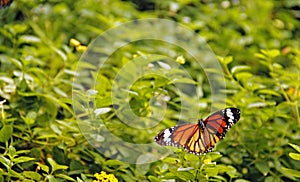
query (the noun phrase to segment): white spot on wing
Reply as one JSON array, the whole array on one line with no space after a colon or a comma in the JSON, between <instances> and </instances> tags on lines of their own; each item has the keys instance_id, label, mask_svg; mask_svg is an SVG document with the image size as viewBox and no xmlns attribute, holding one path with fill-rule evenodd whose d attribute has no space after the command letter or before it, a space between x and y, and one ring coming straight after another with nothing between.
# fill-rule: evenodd
<instances>
[{"instance_id":1,"label":"white spot on wing","mask_svg":"<svg viewBox=\"0 0 300 182\"><path fill-rule=\"evenodd\" d=\"M171 133L169 129L166 129L164 132L164 137L166 138L170 137Z\"/></svg>"},{"instance_id":2,"label":"white spot on wing","mask_svg":"<svg viewBox=\"0 0 300 182\"><path fill-rule=\"evenodd\" d=\"M226 116L230 119L228 120L231 126L232 125L234 124L234 117L232 112L231 109L226 109Z\"/></svg>"},{"instance_id":3,"label":"white spot on wing","mask_svg":"<svg viewBox=\"0 0 300 182\"><path fill-rule=\"evenodd\" d=\"M172 133L171 134L172 129L173 128L164 130L163 140L166 144L167 143L171 142L171 138L170 137Z\"/></svg>"}]
</instances>

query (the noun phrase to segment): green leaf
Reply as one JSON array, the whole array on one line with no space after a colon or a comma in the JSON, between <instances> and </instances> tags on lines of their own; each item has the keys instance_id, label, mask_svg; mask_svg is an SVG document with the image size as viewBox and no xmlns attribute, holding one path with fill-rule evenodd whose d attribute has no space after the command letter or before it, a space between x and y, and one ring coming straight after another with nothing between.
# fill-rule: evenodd
<instances>
[{"instance_id":1,"label":"green leaf","mask_svg":"<svg viewBox=\"0 0 300 182\"><path fill-rule=\"evenodd\" d=\"M27 117L21 116L21 117L27 125L31 125L35 123L35 118L36 120L37 113L33 111L31 111L25 116Z\"/></svg>"},{"instance_id":2,"label":"green leaf","mask_svg":"<svg viewBox=\"0 0 300 182\"><path fill-rule=\"evenodd\" d=\"M277 92L269 89L262 89L258 91L259 94L263 94L270 95L279 96L281 95Z\"/></svg>"},{"instance_id":3,"label":"green leaf","mask_svg":"<svg viewBox=\"0 0 300 182\"><path fill-rule=\"evenodd\" d=\"M252 69L251 68L250 66L242 65L237 65L239 66L235 66L231 69L231 73L234 74L241 72L247 71Z\"/></svg>"},{"instance_id":4,"label":"green leaf","mask_svg":"<svg viewBox=\"0 0 300 182\"><path fill-rule=\"evenodd\" d=\"M292 159L296 160L300 160L300 154L294 153L289 153L289 155Z\"/></svg>"},{"instance_id":5,"label":"green leaf","mask_svg":"<svg viewBox=\"0 0 300 182\"><path fill-rule=\"evenodd\" d=\"M260 108L268 106L272 106L276 105L276 102L274 101L268 101L270 102L264 101L266 102L258 102L250 103L248 106L248 108Z\"/></svg>"},{"instance_id":6,"label":"green leaf","mask_svg":"<svg viewBox=\"0 0 300 182\"><path fill-rule=\"evenodd\" d=\"M273 50L268 51L268 56L272 58L274 58L280 55L280 50L276 49L271 49Z\"/></svg>"},{"instance_id":7,"label":"green leaf","mask_svg":"<svg viewBox=\"0 0 300 182\"><path fill-rule=\"evenodd\" d=\"M5 171L0 170L0 182L4 182L3 172Z\"/></svg>"},{"instance_id":8,"label":"green leaf","mask_svg":"<svg viewBox=\"0 0 300 182\"><path fill-rule=\"evenodd\" d=\"M14 84L14 80L11 78L7 76L0 76L0 81L2 81L8 84L9 85L13 85ZM1 56L0 58L1 60Z\"/></svg>"},{"instance_id":9,"label":"green leaf","mask_svg":"<svg viewBox=\"0 0 300 182\"><path fill-rule=\"evenodd\" d=\"M234 182L250 182L250 181L243 179L238 179L234 180Z\"/></svg>"},{"instance_id":10,"label":"green leaf","mask_svg":"<svg viewBox=\"0 0 300 182\"><path fill-rule=\"evenodd\" d=\"M225 58L218 56L217 55L217 59L225 66L226 66L233 61L233 57L231 56L225 57Z\"/></svg>"},{"instance_id":11,"label":"green leaf","mask_svg":"<svg viewBox=\"0 0 300 182\"><path fill-rule=\"evenodd\" d=\"M215 152L210 152L212 153L209 153L210 160L213 161L214 161L222 157L223 155L219 153Z\"/></svg>"},{"instance_id":12,"label":"green leaf","mask_svg":"<svg viewBox=\"0 0 300 182\"><path fill-rule=\"evenodd\" d=\"M15 152L19 155L22 154L27 154L33 151L31 150L19 150ZM39 150L37 149L35 148L35 150Z\"/></svg>"},{"instance_id":13,"label":"green leaf","mask_svg":"<svg viewBox=\"0 0 300 182\"><path fill-rule=\"evenodd\" d=\"M13 164L9 159L3 156L0 156L0 163L4 165L8 170Z\"/></svg>"},{"instance_id":14,"label":"green leaf","mask_svg":"<svg viewBox=\"0 0 300 182\"><path fill-rule=\"evenodd\" d=\"M0 133L0 142L4 143L8 141L11 137L12 136L13 128L11 125L5 125L1 128Z\"/></svg>"},{"instance_id":15,"label":"green leaf","mask_svg":"<svg viewBox=\"0 0 300 182\"><path fill-rule=\"evenodd\" d=\"M280 182L282 181L278 178L280 177L272 176L267 176L264 180L264 182Z\"/></svg>"},{"instance_id":16,"label":"green leaf","mask_svg":"<svg viewBox=\"0 0 300 182\"><path fill-rule=\"evenodd\" d=\"M174 164L176 164L177 163L179 159L178 158L170 157L166 157L163 161L167 163Z\"/></svg>"},{"instance_id":17,"label":"green leaf","mask_svg":"<svg viewBox=\"0 0 300 182\"><path fill-rule=\"evenodd\" d=\"M24 177L19 173L11 169L8 169L8 173L13 177L21 179Z\"/></svg>"},{"instance_id":18,"label":"green leaf","mask_svg":"<svg viewBox=\"0 0 300 182\"><path fill-rule=\"evenodd\" d=\"M188 78L176 78L172 80L167 84L170 84L183 83L188 84L196 84L198 83L193 80Z\"/></svg>"},{"instance_id":19,"label":"green leaf","mask_svg":"<svg viewBox=\"0 0 300 182\"><path fill-rule=\"evenodd\" d=\"M295 169L282 168L283 171L288 174L292 176L300 178L300 171L294 170Z\"/></svg>"},{"instance_id":20,"label":"green leaf","mask_svg":"<svg viewBox=\"0 0 300 182\"><path fill-rule=\"evenodd\" d=\"M111 111L111 108L107 107L103 107L105 108L99 108L94 110L94 112L96 116L107 113L107 112Z\"/></svg>"},{"instance_id":21,"label":"green leaf","mask_svg":"<svg viewBox=\"0 0 300 182\"><path fill-rule=\"evenodd\" d=\"M36 158L26 157L17 157L19 158L14 158L12 161L16 164L30 161L34 160Z\"/></svg>"},{"instance_id":22,"label":"green leaf","mask_svg":"<svg viewBox=\"0 0 300 182\"><path fill-rule=\"evenodd\" d=\"M106 163L107 166L120 166L124 165L124 163L118 160L107 160Z\"/></svg>"},{"instance_id":23,"label":"green leaf","mask_svg":"<svg viewBox=\"0 0 300 182\"><path fill-rule=\"evenodd\" d=\"M40 181L42 177L39 173L31 171L23 171L22 173L25 177L38 181Z\"/></svg>"},{"instance_id":24,"label":"green leaf","mask_svg":"<svg viewBox=\"0 0 300 182\"><path fill-rule=\"evenodd\" d=\"M300 153L300 146L293 144L289 143L289 145L293 147L296 151Z\"/></svg>"},{"instance_id":25,"label":"green leaf","mask_svg":"<svg viewBox=\"0 0 300 182\"><path fill-rule=\"evenodd\" d=\"M151 163L153 161L155 161L156 157L154 154L150 153L143 153L145 154L141 154L138 158L137 157L136 164Z\"/></svg>"},{"instance_id":26,"label":"green leaf","mask_svg":"<svg viewBox=\"0 0 300 182\"><path fill-rule=\"evenodd\" d=\"M186 181L194 178L194 175L191 173L187 171L178 171L174 174L181 179Z\"/></svg>"},{"instance_id":27,"label":"green leaf","mask_svg":"<svg viewBox=\"0 0 300 182\"><path fill-rule=\"evenodd\" d=\"M15 148L11 145L9 147L9 155L12 159L13 158L18 155L17 154L17 153Z\"/></svg>"},{"instance_id":28,"label":"green leaf","mask_svg":"<svg viewBox=\"0 0 300 182\"><path fill-rule=\"evenodd\" d=\"M239 176L237 170L232 166L227 166L226 172L230 177L231 178L237 178Z\"/></svg>"},{"instance_id":29,"label":"green leaf","mask_svg":"<svg viewBox=\"0 0 300 182\"><path fill-rule=\"evenodd\" d=\"M17 24L11 25L10 30L12 33L16 35L17 34L25 32L28 28L28 25L22 24L18 23L20 24Z\"/></svg>"},{"instance_id":30,"label":"green leaf","mask_svg":"<svg viewBox=\"0 0 300 182\"><path fill-rule=\"evenodd\" d=\"M57 164L52 158L47 158L47 160L51 166L52 168L52 172L57 171L55 170L64 169L62 170L68 169L68 166L62 165Z\"/></svg>"},{"instance_id":31,"label":"green leaf","mask_svg":"<svg viewBox=\"0 0 300 182\"><path fill-rule=\"evenodd\" d=\"M24 92L20 92L18 93L22 96L28 97L37 96L42 97L48 100L53 103L59 104L61 107L65 109L71 113L73 113L73 111L68 105L51 95L41 94L43 93Z\"/></svg>"},{"instance_id":32,"label":"green leaf","mask_svg":"<svg viewBox=\"0 0 300 182\"><path fill-rule=\"evenodd\" d=\"M62 133L63 132L59 129L58 125L54 124L51 124L50 127L56 134L61 135Z\"/></svg>"},{"instance_id":33,"label":"green leaf","mask_svg":"<svg viewBox=\"0 0 300 182\"><path fill-rule=\"evenodd\" d=\"M49 182L57 182L54 176L52 175L47 175L46 178L47 178Z\"/></svg>"},{"instance_id":34,"label":"green leaf","mask_svg":"<svg viewBox=\"0 0 300 182\"><path fill-rule=\"evenodd\" d=\"M270 170L269 165L268 167L267 162L263 161L258 161L260 162L255 163L255 167L265 176L267 175Z\"/></svg>"},{"instance_id":35,"label":"green leaf","mask_svg":"<svg viewBox=\"0 0 300 182\"><path fill-rule=\"evenodd\" d=\"M18 42L21 43L38 43L42 41L38 38L38 37L30 35L22 35L21 37L20 35Z\"/></svg>"},{"instance_id":36,"label":"green leaf","mask_svg":"<svg viewBox=\"0 0 300 182\"><path fill-rule=\"evenodd\" d=\"M67 180L72 181L76 181L76 180L64 174L56 174L55 177L57 177Z\"/></svg>"},{"instance_id":37,"label":"green leaf","mask_svg":"<svg viewBox=\"0 0 300 182\"><path fill-rule=\"evenodd\" d=\"M49 173L49 167L46 165L42 164L38 162L35 163L41 168L41 169L47 173Z\"/></svg>"},{"instance_id":38,"label":"green leaf","mask_svg":"<svg viewBox=\"0 0 300 182\"><path fill-rule=\"evenodd\" d=\"M271 60L276 57L280 55L280 51L277 49L274 49L270 50L261 50L261 53L257 53L253 55L256 55L254 56L263 60Z\"/></svg>"},{"instance_id":39,"label":"green leaf","mask_svg":"<svg viewBox=\"0 0 300 182\"><path fill-rule=\"evenodd\" d=\"M195 169L192 167L180 167L176 169L178 170L176 171L191 171Z\"/></svg>"},{"instance_id":40,"label":"green leaf","mask_svg":"<svg viewBox=\"0 0 300 182\"><path fill-rule=\"evenodd\" d=\"M187 161L199 161L199 156L191 154L187 155L185 157ZM177 158L173 158L176 159L172 162L175 163L177 162L175 161L179 161L178 160Z\"/></svg>"},{"instance_id":41,"label":"green leaf","mask_svg":"<svg viewBox=\"0 0 300 182\"><path fill-rule=\"evenodd\" d=\"M23 65L21 61L17 59L9 57L4 57L8 59L7 60L11 62L13 64L19 69L21 70L23 67Z\"/></svg>"},{"instance_id":42,"label":"green leaf","mask_svg":"<svg viewBox=\"0 0 300 182\"><path fill-rule=\"evenodd\" d=\"M166 70L170 70L171 68L172 67L168 64L160 61L157 61L157 62L160 66Z\"/></svg>"},{"instance_id":43,"label":"green leaf","mask_svg":"<svg viewBox=\"0 0 300 182\"><path fill-rule=\"evenodd\" d=\"M266 60L268 58L263 54L259 53L255 53L254 56L263 60Z\"/></svg>"},{"instance_id":44,"label":"green leaf","mask_svg":"<svg viewBox=\"0 0 300 182\"><path fill-rule=\"evenodd\" d=\"M77 179L77 182L84 182L88 181L88 178L83 174L81 174L81 180L78 176L76 179Z\"/></svg>"},{"instance_id":45,"label":"green leaf","mask_svg":"<svg viewBox=\"0 0 300 182\"><path fill-rule=\"evenodd\" d=\"M233 61L233 57L231 56L227 56L229 57L225 57L223 60L223 63L227 65L231 63Z\"/></svg>"},{"instance_id":46,"label":"green leaf","mask_svg":"<svg viewBox=\"0 0 300 182\"><path fill-rule=\"evenodd\" d=\"M238 80L247 80L252 77L253 77L253 74L249 72L238 72L240 73L236 73L235 76L237 79Z\"/></svg>"},{"instance_id":47,"label":"green leaf","mask_svg":"<svg viewBox=\"0 0 300 182\"><path fill-rule=\"evenodd\" d=\"M162 181L158 178L154 176L150 175L149 177L148 175L148 179L152 182L158 182Z\"/></svg>"},{"instance_id":48,"label":"green leaf","mask_svg":"<svg viewBox=\"0 0 300 182\"><path fill-rule=\"evenodd\" d=\"M63 97L68 97L68 96L63 90L58 87L53 87L53 90L59 95Z\"/></svg>"}]
</instances>

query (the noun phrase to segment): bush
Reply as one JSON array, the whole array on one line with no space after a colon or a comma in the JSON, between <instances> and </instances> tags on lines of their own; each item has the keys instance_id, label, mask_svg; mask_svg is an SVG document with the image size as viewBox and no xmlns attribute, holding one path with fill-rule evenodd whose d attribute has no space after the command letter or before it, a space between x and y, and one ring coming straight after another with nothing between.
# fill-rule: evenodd
<instances>
[{"instance_id":1,"label":"bush","mask_svg":"<svg viewBox=\"0 0 300 182\"><path fill-rule=\"evenodd\" d=\"M76 1L66 0L62 2L50 1L31 1L19 0L12 3L10 7L0 9L0 109L1 113L0 134L1 151L0 158L0 181L91 181L95 179L94 174L102 172L103 176L115 176L120 181L160 181L164 180L191 181L288 181L298 180L300 167L297 155L292 153L289 144L297 150L297 146L289 143L299 144L300 119L299 114L299 72L300 68L299 31L299 4L295 1L209 1L132 1ZM191 29L205 40L216 54L224 72L212 69L203 70L186 51L173 45L157 41L149 42L136 42L124 47L113 54L101 72L91 71L92 78L100 83L89 94L83 93L81 102L74 103L72 99L73 88L84 88L84 85L74 85L73 79L77 77L76 68L83 66L92 70L96 65L77 65L79 60L89 43L106 30L121 23L141 18L163 18L173 20ZM241 111L241 119L210 154L198 156L189 154L181 149L166 147L175 153L167 153L164 159L144 164L131 164L118 159L129 154L139 156L133 151L120 149L113 145L105 146L101 153L97 153L107 138L97 138L99 146L91 145L86 137L89 132L103 132L104 126L122 141L130 143L149 144L160 130L176 125L178 121L191 122L209 114L211 106L218 110L222 105L238 107ZM154 113L164 118L161 124L141 130L123 125L117 115L118 106L113 103L111 97L116 76L122 68L134 61L151 63L155 61L160 63L151 65L158 69L181 65L176 69L172 69L162 77L154 74L142 77L135 81L126 92L128 96L127 101L133 113L141 118L150 116ZM212 102L211 84L205 73L218 74L225 77L226 87L217 91L225 94L224 102ZM92 118L86 123L78 123L78 117L72 109L78 106L82 108L80 117L84 118L95 113L98 118ZM195 110L182 107L183 100L193 106L192 96L197 94L201 96ZM153 107L153 102L165 99L163 112L160 107ZM133 72L120 75L131 80ZM161 152L162 147L152 151L152 154ZM158 49L165 57L155 55ZM108 159L105 154L111 154L115 158ZM151 161L151 154L143 156ZM185 77L185 70L191 77ZM195 88L197 92L191 92L191 88ZM190 118L190 113L196 113ZM183 95L178 89L183 90Z\"/></svg>"}]
</instances>

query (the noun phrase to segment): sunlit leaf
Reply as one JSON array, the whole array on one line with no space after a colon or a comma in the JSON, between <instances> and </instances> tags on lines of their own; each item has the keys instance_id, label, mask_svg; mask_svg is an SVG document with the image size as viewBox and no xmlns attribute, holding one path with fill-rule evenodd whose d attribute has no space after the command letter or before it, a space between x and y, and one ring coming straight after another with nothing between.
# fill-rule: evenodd
<instances>
[{"instance_id":1,"label":"sunlit leaf","mask_svg":"<svg viewBox=\"0 0 300 182\"><path fill-rule=\"evenodd\" d=\"M185 171L179 171L175 173L176 176L183 180L193 179L194 177L194 176L191 172Z\"/></svg>"},{"instance_id":2,"label":"sunlit leaf","mask_svg":"<svg viewBox=\"0 0 300 182\"><path fill-rule=\"evenodd\" d=\"M160 61L156 62L163 68L167 70L170 70L171 68L171 66L170 65Z\"/></svg>"},{"instance_id":3,"label":"sunlit leaf","mask_svg":"<svg viewBox=\"0 0 300 182\"><path fill-rule=\"evenodd\" d=\"M188 78L177 78L179 79L174 79L169 82L169 84L183 83L188 84L196 84L198 83L193 80Z\"/></svg>"},{"instance_id":4,"label":"sunlit leaf","mask_svg":"<svg viewBox=\"0 0 300 182\"><path fill-rule=\"evenodd\" d=\"M7 169L11 167L13 163L7 158L3 156L0 156L0 163L4 165Z\"/></svg>"},{"instance_id":5,"label":"sunlit leaf","mask_svg":"<svg viewBox=\"0 0 300 182\"><path fill-rule=\"evenodd\" d=\"M17 157L19 158L14 158L13 161L15 164L26 162L30 161L35 160L35 158L29 157Z\"/></svg>"},{"instance_id":6,"label":"sunlit leaf","mask_svg":"<svg viewBox=\"0 0 300 182\"><path fill-rule=\"evenodd\" d=\"M255 167L265 176L269 173L270 169L268 165L265 161L260 161L255 163Z\"/></svg>"},{"instance_id":7,"label":"sunlit leaf","mask_svg":"<svg viewBox=\"0 0 300 182\"><path fill-rule=\"evenodd\" d=\"M298 145L293 144L289 143L289 145L293 147L296 151L300 153L300 146Z\"/></svg>"},{"instance_id":8,"label":"sunlit leaf","mask_svg":"<svg viewBox=\"0 0 300 182\"><path fill-rule=\"evenodd\" d=\"M12 169L8 169L9 176L10 175L13 177L17 178L21 178L24 177L20 174L22 173L19 173L16 171Z\"/></svg>"},{"instance_id":9,"label":"sunlit leaf","mask_svg":"<svg viewBox=\"0 0 300 182\"><path fill-rule=\"evenodd\" d=\"M105 107L107 108L99 108L94 110L95 115L97 116L108 112L111 111L111 108Z\"/></svg>"},{"instance_id":10,"label":"sunlit leaf","mask_svg":"<svg viewBox=\"0 0 300 182\"><path fill-rule=\"evenodd\" d=\"M247 71L251 70L251 67L250 66L242 65L237 65L239 66L235 66L231 69L231 73L234 74L240 72Z\"/></svg>"},{"instance_id":11,"label":"sunlit leaf","mask_svg":"<svg viewBox=\"0 0 300 182\"><path fill-rule=\"evenodd\" d=\"M289 153L289 155L292 159L296 160L300 160L300 154L294 153Z\"/></svg>"},{"instance_id":12,"label":"sunlit leaf","mask_svg":"<svg viewBox=\"0 0 300 182\"><path fill-rule=\"evenodd\" d=\"M49 173L49 167L47 165L37 162L36 163L41 169L47 173Z\"/></svg>"},{"instance_id":13,"label":"sunlit leaf","mask_svg":"<svg viewBox=\"0 0 300 182\"><path fill-rule=\"evenodd\" d=\"M64 174L57 174L54 176L67 180L72 181L76 181L76 180L69 176Z\"/></svg>"},{"instance_id":14,"label":"sunlit leaf","mask_svg":"<svg viewBox=\"0 0 300 182\"><path fill-rule=\"evenodd\" d=\"M3 143L8 141L12 135L13 129L14 128L10 125L5 125L1 128L0 133L0 142L4 142Z\"/></svg>"},{"instance_id":15,"label":"sunlit leaf","mask_svg":"<svg viewBox=\"0 0 300 182\"><path fill-rule=\"evenodd\" d=\"M38 37L30 35L24 35L20 37L19 42L20 43L40 43L41 41Z\"/></svg>"},{"instance_id":16,"label":"sunlit leaf","mask_svg":"<svg viewBox=\"0 0 300 182\"><path fill-rule=\"evenodd\" d=\"M280 96L280 93L277 92L269 89L261 89L257 92L260 94L265 94L269 95Z\"/></svg>"},{"instance_id":17,"label":"sunlit leaf","mask_svg":"<svg viewBox=\"0 0 300 182\"><path fill-rule=\"evenodd\" d=\"M14 148L11 144L9 147L9 155L11 159L12 157L13 160L11 161L16 162L14 160L14 157L18 156L17 155L17 153L15 147Z\"/></svg>"},{"instance_id":18,"label":"sunlit leaf","mask_svg":"<svg viewBox=\"0 0 300 182\"><path fill-rule=\"evenodd\" d=\"M148 179L152 182L159 182L162 181L158 178L154 176L150 175L149 174Z\"/></svg>"},{"instance_id":19,"label":"sunlit leaf","mask_svg":"<svg viewBox=\"0 0 300 182\"><path fill-rule=\"evenodd\" d=\"M224 65L226 66L232 62L233 61L233 57L231 56L223 58L224 57L217 56L218 60Z\"/></svg>"},{"instance_id":20,"label":"sunlit leaf","mask_svg":"<svg viewBox=\"0 0 300 182\"><path fill-rule=\"evenodd\" d=\"M235 76L237 79L238 80L244 80L245 81L250 78L253 77L253 74L249 72L238 72L240 73L236 73Z\"/></svg>"},{"instance_id":21,"label":"sunlit leaf","mask_svg":"<svg viewBox=\"0 0 300 182\"><path fill-rule=\"evenodd\" d=\"M46 180L47 178L49 182L56 182L57 181L53 175L46 175Z\"/></svg>"},{"instance_id":22,"label":"sunlit leaf","mask_svg":"<svg viewBox=\"0 0 300 182\"><path fill-rule=\"evenodd\" d=\"M47 158L47 160L51 166L52 168L52 170L53 172L60 169L68 169L68 166L62 165L57 164L52 158Z\"/></svg>"},{"instance_id":23,"label":"sunlit leaf","mask_svg":"<svg viewBox=\"0 0 300 182\"><path fill-rule=\"evenodd\" d=\"M42 177L39 173L32 171L23 171L22 173L25 177L38 181L40 181Z\"/></svg>"},{"instance_id":24,"label":"sunlit leaf","mask_svg":"<svg viewBox=\"0 0 300 182\"><path fill-rule=\"evenodd\" d=\"M288 174L292 176L300 178L300 171L294 170L295 169L282 168L283 171Z\"/></svg>"}]
</instances>

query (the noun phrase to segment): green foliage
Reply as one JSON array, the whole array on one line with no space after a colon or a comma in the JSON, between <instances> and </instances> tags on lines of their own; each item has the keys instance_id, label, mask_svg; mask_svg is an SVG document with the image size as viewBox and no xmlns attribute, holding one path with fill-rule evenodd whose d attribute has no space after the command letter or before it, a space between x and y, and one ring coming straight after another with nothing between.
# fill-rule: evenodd
<instances>
[{"instance_id":1,"label":"green foliage","mask_svg":"<svg viewBox=\"0 0 300 182\"><path fill-rule=\"evenodd\" d=\"M299 145L300 117L299 113L300 85L299 12L294 8L300 5L295 1L197 1L193 0L183 1L129 1L112 0L108 1L80 0L76 1L66 0L62 2L17 0L11 6L0 10L0 172L0 181L93 181L95 173L102 171L112 174L120 181L160 181L165 180L188 181L296 181L300 176L300 154ZM79 128L72 109L72 92L73 82L77 65L92 69L96 66L85 63L77 64L82 52L89 43L105 30L121 23L136 19L150 17L172 19L190 28L206 40L217 55L223 71L208 69L205 72L225 75L226 87L221 90L226 96L226 105L238 107L241 111L241 119L228 133L225 139L219 143L213 152L200 156L189 154L182 150L171 147L166 147L176 152L161 160L145 164L129 164L116 159L108 159L91 146L83 134L95 131L102 131L104 124L116 136L127 142L138 143L151 143L155 135L161 130L175 125L178 119L190 122L209 114L212 94L209 83L204 72L185 51L158 41L150 43L165 56L158 55L147 43L137 42L124 47L112 55L100 73L93 73L94 79L100 83L88 95L82 94L83 103L74 103L82 106L84 116L94 113L101 121L86 123L86 131ZM116 75L123 79L123 84L137 75L137 62L143 62L145 68L149 63L156 71L135 81L130 88L124 90L128 95L127 101L134 114L140 117L150 117L154 112L157 120L163 116L163 122L152 128L139 130L128 127L119 121L111 97ZM201 97L196 111L182 105L183 101L192 106L195 93L191 91L193 86ZM118 157L126 154L137 155L134 150L128 153L111 145L105 151ZM118 74L125 65L133 71ZM154 104L163 99L164 110ZM86 109L93 99L96 103L90 110ZM141 124L150 127L154 119ZM71 38L79 40L78 44L72 43ZM107 138L101 137L99 143ZM298 152L293 152L289 145ZM186 70L191 77L186 76Z\"/></svg>"},{"instance_id":2,"label":"green foliage","mask_svg":"<svg viewBox=\"0 0 300 182\"><path fill-rule=\"evenodd\" d=\"M295 160L300 161L300 147L298 145L292 144L288 144L291 146L299 153L292 153L294 152L289 153L290 158L294 159ZM283 167L282 170L289 175L293 176L297 178L300 178L300 171L298 170L290 169Z\"/></svg>"}]
</instances>

